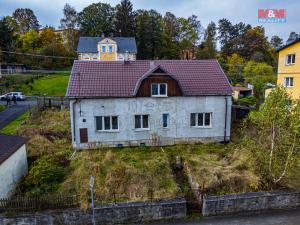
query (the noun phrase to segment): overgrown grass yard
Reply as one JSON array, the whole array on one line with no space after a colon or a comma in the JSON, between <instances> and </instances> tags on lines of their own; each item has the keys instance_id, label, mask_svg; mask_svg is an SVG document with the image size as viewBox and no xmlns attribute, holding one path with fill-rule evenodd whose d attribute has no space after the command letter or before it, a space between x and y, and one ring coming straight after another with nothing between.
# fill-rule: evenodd
<instances>
[{"instance_id":1,"label":"overgrown grass yard","mask_svg":"<svg viewBox=\"0 0 300 225\"><path fill-rule=\"evenodd\" d=\"M145 200L169 198L173 198L179 195L179 190L172 176L172 172L168 160L167 155L160 150L156 150L149 148L134 148L132 149L126 148L121 150L115 149L107 149L83 151L78 154L75 160L71 162L72 172L62 184L59 190L64 193L71 193L79 195L83 203L89 194L88 184L90 175L95 176L95 196L98 202Z\"/></svg>"},{"instance_id":2,"label":"overgrown grass yard","mask_svg":"<svg viewBox=\"0 0 300 225\"><path fill-rule=\"evenodd\" d=\"M68 111L47 110L42 112L35 112L16 129L14 133L31 138L27 144L29 163L29 173L19 186L16 194L29 196L36 195L52 194L75 195L79 196L82 208L87 206L89 195L88 183L91 175L95 177L95 196L97 202L130 201L140 200L170 198L182 195L188 196L190 192L186 181L181 184L178 178L174 176L172 168L176 156L181 156L185 164L185 172L189 171L200 186L204 185L207 194L223 194L263 190L260 179L254 172L254 162L249 152L234 143L225 145L221 144L197 144L193 145L183 144L161 148L157 147L141 147L117 149L108 148L78 151L75 155L71 145L70 120ZM296 179L299 170L295 167L295 172L287 176L284 185L293 188L300 188L300 179Z\"/></svg>"},{"instance_id":3,"label":"overgrown grass yard","mask_svg":"<svg viewBox=\"0 0 300 225\"><path fill-rule=\"evenodd\" d=\"M191 174L195 182L197 182L203 188L207 194L219 195L231 193L237 193L249 191L257 191L259 188L259 177L256 176L253 170L253 161L247 151L239 148L239 146L235 144L207 144L203 145L180 145L167 147L168 151L172 152L176 151L178 155L181 155L185 163L185 170Z\"/></svg>"},{"instance_id":4,"label":"overgrown grass yard","mask_svg":"<svg viewBox=\"0 0 300 225\"><path fill-rule=\"evenodd\" d=\"M65 96L67 88L69 77L69 73L64 73L66 74L50 75L46 75L38 79L34 80L34 82L30 84L24 84L21 86L21 90L26 94L24 95L51 96Z\"/></svg>"},{"instance_id":5,"label":"overgrown grass yard","mask_svg":"<svg viewBox=\"0 0 300 225\"><path fill-rule=\"evenodd\" d=\"M23 123L16 132L17 134L29 137L30 139L27 145L29 161L29 173L20 185L16 194L27 195L27 196L59 193L67 195L71 194L75 194L79 196L83 207L87 204L88 184L90 175L95 176L95 196L98 202L107 202L127 200L139 200L169 198L178 196L179 189L173 178L167 155L159 149L147 148L102 149L98 150L81 151L76 153L74 159L70 160L72 154L69 115L69 111L61 111L51 110L31 115L27 121Z\"/></svg>"}]
</instances>

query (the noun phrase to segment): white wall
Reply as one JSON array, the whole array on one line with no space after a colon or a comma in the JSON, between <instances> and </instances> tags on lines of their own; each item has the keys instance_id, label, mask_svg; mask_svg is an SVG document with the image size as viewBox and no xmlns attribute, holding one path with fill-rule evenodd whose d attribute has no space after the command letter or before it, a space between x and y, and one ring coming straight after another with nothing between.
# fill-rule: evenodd
<instances>
[{"instance_id":1,"label":"white wall","mask_svg":"<svg viewBox=\"0 0 300 225\"><path fill-rule=\"evenodd\" d=\"M27 160L26 148L24 144L23 146L13 154L5 161L0 165L0 198L2 198L9 197L12 191L14 191L15 187L17 184L22 178L22 177L26 175L28 171Z\"/></svg>"},{"instance_id":2,"label":"white wall","mask_svg":"<svg viewBox=\"0 0 300 225\"><path fill-rule=\"evenodd\" d=\"M136 59L136 54L130 53L128 53L128 60L135 61ZM121 61L125 60L125 53L118 53L117 60L121 60Z\"/></svg>"},{"instance_id":3,"label":"white wall","mask_svg":"<svg viewBox=\"0 0 300 225\"><path fill-rule=\"evenodd\" d=\"M83 99L74 104L75 126L75 142L73 131L74 125L71 117L73 141L73 146L79 148L88 146L79 144L79 128L88 128L88 139L90 143L89 147L95 144L106 144L112 146L116 146L117 142L126 145L135 145L144 142L150 146L153 135L158 135L161 145L170 144L182 141L204 142L209 141L215 142L224 140L225 116L225 99L227 99L227 123L226 140L230 139L231 111L231 96L209 96L205 97L178 97L156 98L131 98L97 99ZM95 116L108 116L111 115L117 115L119 118L119 131L108 132L102 131L96 131ZM212 128L195 128L190 126L190 114L199 112L212 112ZM149 114L149 118L150 130L138 131L134 128L134 114ZM167 129L162 127L162 113L169 113L169 126ZM72 107L74 100L71 101L71 116L73 115L73 111ZM81 117L79 112L81 107ZM83 122L85 118L86 122Z\"/></svg>"},{"instance_id":4,"label":"white wall","mask_svg":"<svg viewBox=\"0 0 300 225\"><path fill-rule=\"evenodd\" d=\"M81 60L99 60L99 54L97 53L79 53L78 59Z\"/></svg>"}]
</instances>

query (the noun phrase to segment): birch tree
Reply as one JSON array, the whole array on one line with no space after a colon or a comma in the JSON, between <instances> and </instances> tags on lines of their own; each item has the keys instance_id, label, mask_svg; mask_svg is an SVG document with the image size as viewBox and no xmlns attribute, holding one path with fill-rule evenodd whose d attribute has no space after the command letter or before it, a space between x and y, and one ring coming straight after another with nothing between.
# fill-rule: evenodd
<instances>
[{"instance_id":1,"label":"birch tree","mask_svg":"<svg viewBox=\"0 0 300 225\"><path fill-rule=\"evenodd\" d=\"M300 100L293 101L284 88L279 87L273 90L266 100L261 106L258 111L254 111L250 113L246 126L246 133L244 143L251 150L256 161L256 170L261 175L262 179L272 186L278 185L289 172L299 154L300 142Z\"/></svg>"}]
</instances>

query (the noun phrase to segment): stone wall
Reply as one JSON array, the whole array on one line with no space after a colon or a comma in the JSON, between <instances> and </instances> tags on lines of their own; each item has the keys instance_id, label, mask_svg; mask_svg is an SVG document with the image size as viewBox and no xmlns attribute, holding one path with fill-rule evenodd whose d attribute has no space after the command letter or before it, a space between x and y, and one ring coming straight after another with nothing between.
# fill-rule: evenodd
<instances>
[{"instance_id":1,"label":"stone wall","mask_svg":"<svg viewBox=\"0 0 300 225\"><path fill-rule=\"evenodd\" d=\"M245 193L241 194L220 196L205 196L203 203L203 211L202 209L203 216L209 216L229 214L247 212L251 212L267 210L287 209L291 208L295 208L300 206L300 190L296 191L264 192Z\"/></svg>"},{"instance_id":2,"label":"stone wall","mask_svg":"<svg viewBox=\"0 0 300 225\"><path fill-rule=\"evenodd\" d=\"M95 214L96 224L111 224L141 222L156 220L171 219L179 219L186 216L186 201L182 198L171 200L166 200L152 203L138 202L128 203L110 204L95 208ZM85 211L78 209L69 209L65 210L61 210L40 212L35 214L20 214L12 216L4 215L0 215L0 225L51 225L80 225L84 224L87 225L92 224L92 214L91 210Z\"/></svg>"}]
</instances>

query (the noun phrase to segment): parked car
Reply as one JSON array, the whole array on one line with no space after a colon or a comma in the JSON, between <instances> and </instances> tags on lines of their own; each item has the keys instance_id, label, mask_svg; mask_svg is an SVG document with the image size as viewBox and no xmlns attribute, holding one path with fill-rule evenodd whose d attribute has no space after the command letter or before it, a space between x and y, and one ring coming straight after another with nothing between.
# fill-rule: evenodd
<instances>
[{"instance_id":1,"label":"parked car","mask_svg":"<svg viewBox=\"0 0 300 225\"><path fill-rule=\"evenodd\" d=\"M3 95L0 96L1 101L2 100L6 100L8 97L11 101L13 98L13 96L16 96L16 99L19 101L23 101L27 98L26 97L22 92L11 92L7 93Z\"/></svg>"}]
</instances>

